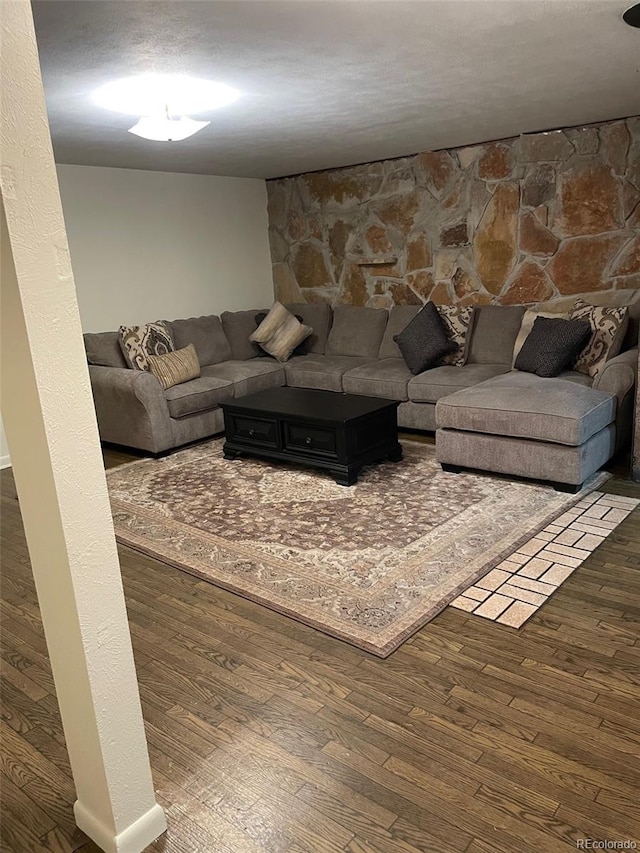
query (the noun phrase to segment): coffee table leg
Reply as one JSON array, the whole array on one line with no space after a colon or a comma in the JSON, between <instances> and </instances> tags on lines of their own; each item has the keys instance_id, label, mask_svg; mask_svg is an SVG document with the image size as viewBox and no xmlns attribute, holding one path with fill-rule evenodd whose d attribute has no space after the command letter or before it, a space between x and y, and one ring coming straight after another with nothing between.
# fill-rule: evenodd
<instances>
[{"instance_id":1,"label":"coffee table leg","mask_svg":"<svg viewBox=\"0 0 640 853\"><path fill-rule=\"evenodd\" d=\"M332 469L331 473L338 485L347 486L347 487L353 485L357 482L358 470Z\"/></svg>"},{"instance_id":2,"label":"coffee table leg","mask_svg":"<svg viewBox=\"0 0 640 853\"><path fill-rule=\"evenodd\" d=\"M403 456L403 452L402 445L398 443L394 449L389 452L388 457L390 461L394 462L398 462L402 460Z\"/></svg>"}]
</instances>

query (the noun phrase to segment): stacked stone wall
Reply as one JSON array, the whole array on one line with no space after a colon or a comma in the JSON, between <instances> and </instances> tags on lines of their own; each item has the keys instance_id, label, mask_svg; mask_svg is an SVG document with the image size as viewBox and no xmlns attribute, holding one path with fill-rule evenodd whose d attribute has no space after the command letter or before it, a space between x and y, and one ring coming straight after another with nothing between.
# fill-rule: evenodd
<instances>
[{"instance_id":1,"label":"stacked stone wall","mask_svg":"<svg viewBox=\"0 0 640 853\"><path fill-rule=\"evenodd\" d=\"M541 304L561 311L581 295L587 299L597 291L599 303L629 302L631 288L638 291L631 300L640 299L640 117L537 134L469 147L416 154L409 157L268 181L270 236L275 296L282 301L324 302L387 307L396 304L419 304L429 300L443 304Z\"/></svg>"}]
</instances>

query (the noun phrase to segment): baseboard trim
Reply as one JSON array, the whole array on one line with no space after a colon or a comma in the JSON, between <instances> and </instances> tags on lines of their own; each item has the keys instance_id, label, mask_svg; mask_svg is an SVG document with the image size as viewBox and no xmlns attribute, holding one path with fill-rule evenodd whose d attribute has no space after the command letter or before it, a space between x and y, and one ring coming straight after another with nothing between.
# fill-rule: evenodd
<instances>
[{"instance_id":1,"label":"baseboard trim","mask_svg":"<svg viewBox=\"0 0 640 853\"><path fill-rule=\"evenodd\" d=\"M7 453L7 455L0 456L0 470L3 469L7 468L12 466L11 465L10 457Z\"/></svg>"},{"instance_id":2,"label":"baseboard trim","mask_svg":"<svg viewBox=\"0 0 640 853\"><path fill-rule=\"evenodd\" d=\"M106 853L140 853L166 830L167 826L164 810L156 803L152 808L119 834L115 835L89 812L80 802L76 801L73 808L77 826L89 837Z\"/></svg>"}]
</instances>

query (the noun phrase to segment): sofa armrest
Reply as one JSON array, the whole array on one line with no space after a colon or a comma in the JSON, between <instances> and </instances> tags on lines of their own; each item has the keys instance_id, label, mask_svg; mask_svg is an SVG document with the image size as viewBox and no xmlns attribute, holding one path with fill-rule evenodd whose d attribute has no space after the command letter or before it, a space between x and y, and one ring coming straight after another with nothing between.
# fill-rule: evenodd
<instances>
[{"instance_id":1,"label":"sofa armrest","mask_svg":"<svg viewBox=\"0 0 640 853\"><path fill-rule=\"evenodd\" d=\"M101 440L158 453L174 445L172 425L167 402L158 379L149 372L125 368L117 368L89 365L89 372Z\"/></svg>"},{"instance_id":2,"label":"sofa armrest","mask_svg":"<svg viewBox=\"0 0 640 853\"><path fill-rule=\"evenodd\" d=\"M624 352L607 362L595 380L592 387L616 395L619 406L625 396L635 385L637 381L638 365L638 347Z\"/></svg>"},{"instance_id":3,"label":"sofa armrest","mask_svg":"<svg viewBox=\"0 0 640 853\"><path fill-rule=\"evenodd\" d=\"M638 347L624 352L607 362L594 382L593 387L612 394L616 396L617 401L616 422L616 452L626 449L630 441L635 405L635 396L634 391L638 378Z\"/></svg>"}]
</instances>

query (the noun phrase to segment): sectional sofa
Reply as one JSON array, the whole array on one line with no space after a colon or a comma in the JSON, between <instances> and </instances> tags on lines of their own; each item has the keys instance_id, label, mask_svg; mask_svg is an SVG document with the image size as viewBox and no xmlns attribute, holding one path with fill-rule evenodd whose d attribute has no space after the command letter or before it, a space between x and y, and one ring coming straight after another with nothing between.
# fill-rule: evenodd
<instances>
[{"instance_id":1,"label":"sectional sofa","mask_svg":"<svg viewBox=\"0 0 640 853\"><path fill-rule=\"evenodd\" d=\"M637 350L640 303L630 305L630 321L621 353L609 361L594 381L582 373L567 371L552 380L512 370L513 349L525 309L521 306L483 306L475 309L466 345L465 366L437 366L413 377L393 339L415 315L420 306L394 306L390 311L353 306L300 303L286 306L314 330L307 342L307 352L282 364L263 354L248 338L255 329L257 309L172 321L170 325L176 349L194 343L201 367L201 377L163 391L155 375L127 368L116 331L84 335L101 440L158 454L223 431L222 402L254 392L282 385L384 397L400 401L397 418L400 428L437 431L438 460L451 469L467 466L501 471L500 460L507 455L506 472L576 484L603 464L630 439L637 377ZM522 457L528 455L538 461L528 468ZM481 442L487 435L491 440L489 449ZM505 447L505 439L516 443Z\"/></svg>"}]
</instances>

